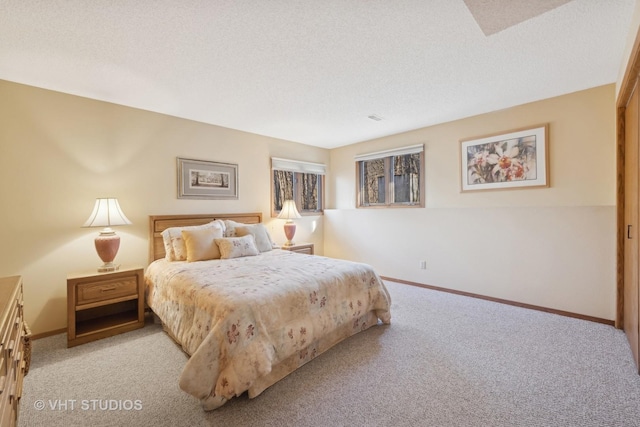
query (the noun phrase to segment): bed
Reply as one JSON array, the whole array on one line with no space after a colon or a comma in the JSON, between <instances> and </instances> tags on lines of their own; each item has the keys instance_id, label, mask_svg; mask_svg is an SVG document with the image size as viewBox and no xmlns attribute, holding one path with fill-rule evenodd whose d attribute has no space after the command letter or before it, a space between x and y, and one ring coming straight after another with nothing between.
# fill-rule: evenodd
<instances>
[{"instance_id":1,"label":"bed","mask_svg":"<svg viewBox=\"0 0 640 427\"><path fill-rule=\"evenodd\" d=\"M376 325L390 323L390 296L381 279L369 265L283 250L274 247L259 213L215 215L163 215L150 217L150 263L145 273L145 292L147 304L162 323L164 329L190 357L182 371L179 383L181 389L199 399L204 410L215 410L233 397L246 392L250 398L256 397L268 387L346 338ZM214 242L220 257L211 259L199 257L211 236L216 236ZM186 245L188 254L177 255L179 245ZM208 236L199 240L192 236Z\"/></svg>"}]
</instances>

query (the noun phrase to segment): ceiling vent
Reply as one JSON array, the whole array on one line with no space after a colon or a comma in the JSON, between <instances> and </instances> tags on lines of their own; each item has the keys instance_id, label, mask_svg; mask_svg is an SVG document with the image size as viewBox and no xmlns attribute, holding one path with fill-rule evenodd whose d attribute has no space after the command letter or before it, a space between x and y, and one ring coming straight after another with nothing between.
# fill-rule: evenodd
<instances>
[{"instance_id":1,"label":"ceiling vent","mask_svg":"<svg viewBox=\"0 0 640 427\"><path fill-rule=\"evenodd\" d=\"M366 116L370 119L374 121L379 121L383 120L381 116L374 114L370 114L372 115Z\"/></svg>"}]
</instances>

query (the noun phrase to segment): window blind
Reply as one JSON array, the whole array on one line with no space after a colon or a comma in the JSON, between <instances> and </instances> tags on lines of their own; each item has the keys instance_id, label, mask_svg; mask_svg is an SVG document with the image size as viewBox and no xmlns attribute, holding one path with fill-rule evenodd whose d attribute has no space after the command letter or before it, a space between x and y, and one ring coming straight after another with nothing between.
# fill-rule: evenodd
<instances>
[{"instance_id":1,"label":"window blind","mask_svg":"<svg viewBox=\"0 0 640 427\"><path fill-rule=\"evenodd\" d=\"M416 145L387 150L364 154L356 155L355 158L356 161L363 161L376 159L388 157L393 156L397 156L410 154L419 153L424 151L424 143Z\"/></svg>"},{"instance_id":2,"label":"window blind","mask_svg":"<svg viewBox=\"0 0 640 427\"><path fill-rule=\"evenodd\" d=\"M326 174L326 165L322 164L293 160L278 158L272 158L272 170L282 170L286 171L304 173L324 175Z\"/></svg>"}]
</instances>

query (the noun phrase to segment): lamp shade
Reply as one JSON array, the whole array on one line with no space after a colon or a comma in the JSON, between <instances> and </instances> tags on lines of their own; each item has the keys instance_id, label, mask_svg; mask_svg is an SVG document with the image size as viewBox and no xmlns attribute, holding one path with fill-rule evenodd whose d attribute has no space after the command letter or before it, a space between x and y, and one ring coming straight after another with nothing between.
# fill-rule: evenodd
<instances>
[{"instance_id":1,"label":"lamp shade","mask_svg":"<svg viewBox=\"0 0 640 427\"><path fill-rule=\"evenodd\" d=\"M83 226L84 227L105 227L94 240L97 253L104 264L98 268L98 272L106 272L118 270L119 266L113 263L118 251L120 243L120 238L111 228L110 226L127 225L132 223L125 215L121 209L117 199L113 198L97 198L92 213Z\"/></svg>"},{"instance_id":2,"label":"lamp shade","mask_svg":"<svg viewBox=\"0 0 640 427\"><path fill-rule=\"evenodd\" d=\"M108 227L120 225L126 225L131 224L131 222L122 211L116 198L97 198L92 213L82 227Z\"/></svg>"},{"instance_id":3,"label":"lamp shade","mask_svg":"<svg viewBox=\"0 0 640 427\"><path fill-rule=\"evenodd\" d=\"M288 220L296 218L302 218L298 211L294 200L285 200L282 208L278 217L280 219L286 219Z\"/></svg>"}]
</instances>

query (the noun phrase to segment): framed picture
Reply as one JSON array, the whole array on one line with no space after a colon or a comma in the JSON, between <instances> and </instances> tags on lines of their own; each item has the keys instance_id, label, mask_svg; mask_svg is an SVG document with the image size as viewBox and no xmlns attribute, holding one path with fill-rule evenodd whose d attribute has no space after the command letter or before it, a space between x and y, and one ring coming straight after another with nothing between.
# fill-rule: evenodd
<instances>
[{"instance_id":1,"label":"framed picture","mask_svg":"<svg viewBox=\"0 0 640 427\"><path fill-rule=\"evenodd\" d=\"M548 124L540 126L477 138L461 140L460 152L461 164L461 192L484 190L545 187L549 187L548 152Z\"/></svg>"},{"instance_id":2,"label":"framed picture","mask_svg":"<svg viewBox=\"0 0 640 427\"><path fill-rule=\"evenodd\" d=\"M214 162L210 161L187 159L177 157L177 164L178 186L178 198L215 199L238 199L238 165L234 164Z\"/></svg>"}]
</instances>

